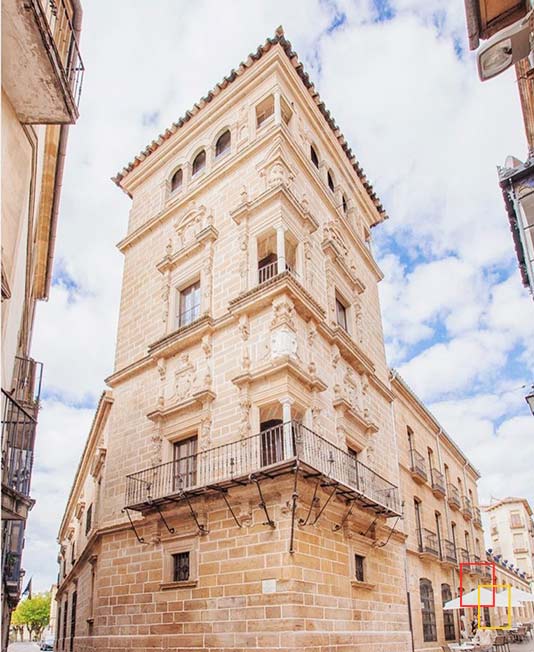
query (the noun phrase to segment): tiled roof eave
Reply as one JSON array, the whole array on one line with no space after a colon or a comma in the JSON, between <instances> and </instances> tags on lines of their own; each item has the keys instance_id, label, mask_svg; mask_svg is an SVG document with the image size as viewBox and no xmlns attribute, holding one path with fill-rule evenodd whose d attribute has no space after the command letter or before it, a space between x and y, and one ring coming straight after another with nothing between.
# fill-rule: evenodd
<instances>
[{"instance_id":1,"label":"tiled roof eave","mask_svg":"<svg viewBox=\"0 0 534 652\"><path fill-rule=\"evenodd\" d=\"M202 98L176 122L174 123L141 151L137 156L111 179L122 189L122 180L173 135L216 96L264 55L275 45L280 45L316 104L319 110L330 127L376 209L382 220L387 219L388 216L381 202L336 123L320 97L299 59L297 54L292 50L291 43L285 38L283 29L279 26L273 38L269 38L252 53L235 69Z\"/></svg>"}]
</instances>

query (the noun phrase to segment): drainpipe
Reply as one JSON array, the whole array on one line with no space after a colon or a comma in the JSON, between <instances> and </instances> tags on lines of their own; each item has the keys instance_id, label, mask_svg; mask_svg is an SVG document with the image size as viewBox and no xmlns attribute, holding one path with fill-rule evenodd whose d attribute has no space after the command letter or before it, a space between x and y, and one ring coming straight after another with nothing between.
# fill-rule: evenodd
<instances>
[{"instance_id":1,"label":"drainpipe","mask_svg":"<svg viewBox=\"0 0 534 652\"><path fill-rule=\"evenodd\" d=\"M69 128L69 124L63 124L60 128L57 159L54 183L54 194L49 231L49 241L45 281L44 294L43 298L48 299L49 295L52 278L52 272L56 238L61 191L62 187ZM83 12L79 0L71 0L73 11L72 24L76 41L79 45Z\"/></svg>"}]
</instances>

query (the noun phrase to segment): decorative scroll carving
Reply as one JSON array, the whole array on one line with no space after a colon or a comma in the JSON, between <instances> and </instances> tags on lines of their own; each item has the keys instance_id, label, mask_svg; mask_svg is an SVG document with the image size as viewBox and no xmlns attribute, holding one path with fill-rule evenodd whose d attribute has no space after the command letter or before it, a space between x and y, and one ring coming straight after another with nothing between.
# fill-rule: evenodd
<instances>
[{"instance_id":1,"label":"decorative scroll carving","mask_svg":"<svg viewBox=\"0 0 534 652\"><path fill-rule=\"evenodd\" d=\"M250 330L249 319L247 315L242 315L239 320L239 330L242 341L242 367L245 372L250 368L251 363L248 344L248 340L250 335Z\"/></svg>"},{"instance_id":2,"label":"decorative scroll carving","mask_svg":"<svg viewBox=\"0 0 534 652\"><path fill-rule=\"evenodd\" d=\"M197 235L205 229L213 225L213 217L212 213L208 211L204 205L198 206L193 202L184 215L175 220L174 227L176 233L177 243L176 250L177 252L193 243Z\"/></svg>"},{"instance_id":3,"label":"decorative scroll carving","mask_svg":"<svg viewBox=\"0 0 534 652\"><path fill-rule=\"evenodd\" d=\"M327 290L327 312L329 321L334 325L337 325L337 321L335 299L335 277L334 273L329 264L327 264L326 272Z\"/></svg>"},{"instance_id":4,"label":"decorative scroll carving","mask_svg":"<svg viewBox=\"0 0 534 652\"><path fill-rule=\"evenodd\" d=\"M168 321L169 316L170 304L170 296L171 284L170 269L162 275L162 290L161 294L162 298L163 308L162 314L163 330L165 332Z\"/></svg>"},{"instance_id":5,"label":"decorative scroll carving","mask_svg":"<svg viewBox=\"0 0 534 652\"><path fill-rule=\"evenodd\" d=\"M273 317L270 326L273 329L278 328L282 326L286 326L295 331L295 310L293 302L285 297L275 299L272 303Z\"/></svg>"},{"instance_id":6,"label":"decorative scroll carving","mask_svg":"<svg viewBox=\"0 0 534 652\"><path fill-rule=\"evenodd\" d=\"M159 377L160 385L159 384L158 405L163 406L165 399L166 372L166 366L167 366L165 358L159 358L157 361L157 369Z\"/></svg>"},{"instance_id":7,"label":"decorative scroll carving","mask_svg":"<svg viewBox=\"0 0 534 652\"><path fill-rule=\"evenodd\" d=\"M359 296L355 296L353 305L354 309L355 329L355 339L360 345L363 344L363 317L362 302Z\"/></svg>"},{"instance_id":8,"label":"decorative scroll carving","mask_svg":"<svg viewBox=\"0 0 534 652\"><path fill-rule=\"evenodd\" d=\"M174 396L177 401L181 401L192 396L194 385L196 379L195 370L195 365L190 362L189 358L189 354L185 353L180 356L179 361L178 368L175 372L175 387Z\"/></svg>"},{"instance_id":9,"label":"decorative scroll carving","mask_svg":"<svg viewBox=\"0 0 534 652\"><path fill-rule=\"evenodd\" d=\"M363 414L365 419L369 419L370 415L370 406L369 385L369 381L367 373L363 373L361 377L362 385L361 389L362 393L362 402Z\"/></svg>"},{"instance_id":10,"label":"decorative scroll carving","mask_svg":"<svg viewBox=\"0 0 534 652\"><path fill-rule=\"evenodd\" d=\"M162 426L161 421L153 424L153 430L150 441L150 460L151 466L156 466L162 463L162 446L163 438L161 430L162 430Z\"/></svg>"},{"instance_id":11,"label":"decorative scroll carving","mask_svg":"<svg viewBox=\"0 0 534 652\"><path fill-rule=\"evenodd\" d=\"M202 268L203 277L202 281L203 291L203 302L204 312L207 312L211 314L212 306L213 271L214 246L211 240L206 243L204 255L205 253L205 257Z\"/></svg>"},{"instance_id":12,"label":"decorative scroll carving","mask_svg":"<svg viewBox=\"0 0 534 652\"><path fill-rule=\"evenodd\" d=\"M250 413L252 405L249 394L249 388L247 384L239 388L240 399L239 397L240 419L240 424L239 428L240 436L243 439L251 435Z\"/></svg>"},{"instance_id":13,"label":"decorative scroll carving","mask_svg":"<svg viewBox=\"0 0 534 652\"><path fill-rule=\"evenodd\" d=\"M257 168L261 177L265 180L265 190L281 184L287 188L291 188L295 178L295 173L287 161L287 157L284 152L281 142L278 140L267 156L265 161L260 164Z\"/></svg>"},{"instance_id":14,"label":"decorative scroll carving","mask_svg":"<svg viewBox=\"0 0 534 652\"><path fill-rule=\"evenodd\" d=\"M341 358L341 356L340 351L337 345L333 345L331 350L332 360L332 365L335 370Z\"/></svg>"},{"instance_id":15,"label":"decorative scroll carving","mask_svg":"<svg viewBox=\"0 0 534 652\"><path fill-rule=\"evenodd\" d=\"M212 367L211 369L212 349L211 336L212 335L208 334L203 336L201 343L201 347L204 354L205 360L205 368L203 381L204 389L210 389L212 384Z\"/></svg>"}]
</instances>

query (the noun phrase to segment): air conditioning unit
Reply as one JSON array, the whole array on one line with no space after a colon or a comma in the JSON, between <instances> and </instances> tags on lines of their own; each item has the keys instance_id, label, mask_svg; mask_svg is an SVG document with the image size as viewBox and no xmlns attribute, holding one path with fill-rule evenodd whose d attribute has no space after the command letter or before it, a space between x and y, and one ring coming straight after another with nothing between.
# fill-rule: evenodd
<instances>
[{"instance_id":1,"label":"air conditioning unit","mask_svg":"<svg viewBox=\"0 0 534 652\"><path fill-rule=\"evenodd\" d=\"M529 56L531 49L531 36L530 19L533 12L529 12L525 17L494 35L491 39L480 48L477 54L477 62L479 78L483 81L493 78L504 71L518 61Z\"/></svg>"}]
</instances>

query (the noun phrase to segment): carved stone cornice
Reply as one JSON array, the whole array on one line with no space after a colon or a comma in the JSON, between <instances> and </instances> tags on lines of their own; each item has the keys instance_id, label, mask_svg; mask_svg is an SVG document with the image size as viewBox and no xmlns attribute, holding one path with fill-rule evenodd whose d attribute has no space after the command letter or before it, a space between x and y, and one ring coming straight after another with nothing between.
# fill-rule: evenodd
<instances>
[{"instance_id":1,"label":"carved stone cornice","mask_svg":"<svg viewBox=\"0 0 534 652\"><path fill-rule=\"evenodd\" d=\"M354 289L360 294L365 290L365 285L357 275L353 269L348 266L344 257L343 253L334 239L326 238L321 244L323 250L330 259L340 270L345 276Z\"/></svg>"},{"instance_id":2,"label":"carved stone cornice","mask_svg":"<svg viewBox=\"0 0 534 652\"><path fill-rule=\"evenodd\" d=\"M342 416L352 422L363 434L368 435L375 434L378 430L378 426L373 422L366 418L357 411L354 408L345 397L339 397L333 401L333 405L336 410L339 410Z\"/></svg>"},{"instance_id":3,"label":"carved stone cornice","mask_svg":"<svg viewBox=\"0 0 534 652\"><path fill-rule=\"evenodd\" d=\"M99 447L95 453L93 458L91 467L90 472L92 476L96 478L99 474L105 461L107 450L105 447Z\"/></svg>"},{"instance_id":4,"label":"carved stone cornice","mask_svg":"<svg viewBox=\"0 0 534 652\"><path fill-rule=\"evenodd\" d=\"M193 322L176 330L150 345L148 349L149 355L153 360L169 357L197 342L201 341L203 336L214 331L214 327L213 320L209 314L205 314Z\"/></svg>"},{"instance_id":5,"label":"carved stone cornice","mask_svg":"<svg viewBox=\"0 0 534 652\"><path fill-rule=\"evenodd\" d=\"M346 360L360 373L367 373L371 375L375 375L375 365L371 360L343 328L339 326L331 327L323 322L319 322L317 328L318 331L326 337L330 344L335 344L339 349L340 355Z\"/></svg>"},{"instance_id":6,"label":"carved stone cornice","mask_svg":"<svg viewBox=\"0 0 534 652\"><path fill-rule=\"evenodd\" d=\"M317 376L308 372L293 358L289 356L282 356L271 362L237 375L232 378L232 382L239 387L247 385L252 385L258 382L262 382L273 376L284 372L296 379L308 387L311 391L315 390L321 392L327 390L327 384Z\"/></svg>"},{"instance_id":7,"label":"carved stone cornice","mask_svg":"<svg viewBox=\"0 0 534 652\"><path fill-rule=\"evenodd\" d=\"M291 190L284 184L280 182L263 192L251 201L246 201L242 203L230 212L230 216L238 225L252 214L274 202L279 201L294 214L310 234L319 229L319 222L309 210L308 202L304 199L300 202Z\"/></svg>"},{"instance_id":8,"label":"carved stone cornice","mask_svg":"<svg viewBox=\"0 0 534 652\"><path fill-rule=\"evenodd\" d=\"M203 409L206 404L214 401L217 395L210 389L202 389L195 392L190 396L184 399L174 403L170 403L164 406L160 406L147 414L147 418L153 421L157 421L171 415L175 415L190 408L194 407Z\"/></svg>"},{"instance_id":9,"label":"carved stone cornice","mask_svg":"<svg viewBox=\"0 0 534 652\"><path fill-rule=\"evenodd\" d=\"M195 239L191 243L174 253L166 255L156 266L158 270L162 273L172 269L185 259L190 257L196 252L202 249L207 242L214 242L218 237L218 231L214 226L209 225L195 235Z\"/></svg>"},{"instance_id":10,"label":"carved stone cornice","mask_svg":"<svg viewBox=\"0 0 534 652\"><path fill-rule=\"evenodd\" d=\"M260 284L230 301L228 308L231 313L237 316L248 313L251 309L255 310L259 307L270 306L274 297L286 292L291 297L299 314L306 319L313 318L319 322L325 319L325 311L296 279L291 272L287 271L274 277L265 283Z\"/></svg>"}]
</instances>

